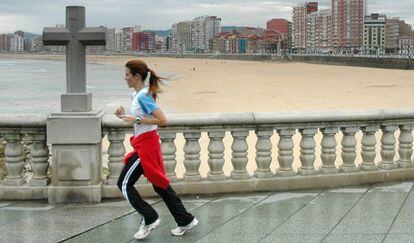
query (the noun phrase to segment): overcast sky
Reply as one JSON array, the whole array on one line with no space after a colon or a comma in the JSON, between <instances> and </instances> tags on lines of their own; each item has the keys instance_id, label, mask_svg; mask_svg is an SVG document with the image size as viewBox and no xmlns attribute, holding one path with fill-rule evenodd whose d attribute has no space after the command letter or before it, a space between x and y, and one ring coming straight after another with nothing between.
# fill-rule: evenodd
<instances>
[{"instance_id":1,"label":"overcast sky","mask_svg":"<svg viewBox=\"0 0 414 243\"><path fill-rule=\"evenodd\" d=\"M184 20L190 20L197 16L204 15L214 15L222 18L222 25L250 26L255 27L265 27L266 21L272 18L284 18L291 20L292 6L305 1L295 0L269 0L265 1L259 0L186 0L182 1L174 0L89 0L85 1L73 0L0 0L0 33L12 32L18 29L30 32L41 33L43 28L65 23L65 6L72 5L81 5L86 7L86 24L91 27L101 25L109 27L120 27L140 25L147 29L170 29L172 23ZM400 0L396 1L384 0L368 0L368 12L378 12L387 14L387 16L400 17L410 24L414 24L414 0ZM330 8L331 0L319 0L321 8Z\"/></svg>"}]
</instances>

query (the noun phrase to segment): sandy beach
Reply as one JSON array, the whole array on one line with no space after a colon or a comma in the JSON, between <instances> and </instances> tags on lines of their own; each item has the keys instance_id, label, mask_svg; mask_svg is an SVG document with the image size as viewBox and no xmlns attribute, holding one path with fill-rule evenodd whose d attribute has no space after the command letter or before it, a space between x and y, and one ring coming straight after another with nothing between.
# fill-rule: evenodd
<instances>
[{"instance_id":1,"label":"sandy beach","mask_svg":"<svg viewBox=\"0 0 414 243\"><path fill-rule=\"evenodd\" d=\"M387 108L398 108L413 107L414 99L411 94L414 87L414 70L397 70L298 63L264 62L222 60L208 59L198 59L121 56L88 56L86 61L113 64L123 69L126 62L134 58L142 59L153 69L176 74L175 79L167 86L162 86L163 92L158 101L160 105L179 113L204 112L273 112L295 110L368 109ZM7 57L33 59L64 60L64 56L40 55L11 55L1 54L0 58ZM195 67L195 71L191 70Z\"/></svg>"},{"instance_id":2,"label":"sandy beach","mask_svg":"<svg viewBox=\"0 0 414 243\"><path fill-rule=\"evenodd\" d=\"M115 65L122 69L127 61L134 58L143 59L153 70L177 74L168 85L162 86L163 93L159 97L159 106L168 108L168 111L176 113L211 112L274 112L298 110L376 109L403 108L412 108L414 104L414 71L381 69L296 63L238 61L206 59L182 59L150 57L116 56L88 56L87 61ZM178 134L176 142L177 146L177 175L181 178L184 172L182 148L184 144L183 134ZM200 143L202 150L201 156L202 164L200 170L202 175L206 176L208 170L207 157L208 136L203 133ZM60 60L64 60L64 56L40 55L12 55L0 54L0 58L14 58ZM256 136L252 133L248 138L249 150L249 161L248 170L251 174L254 170L255 147ZM227 136L224 140L226 148L225 155L226 162L224 170L228 176L231 170L231 136ZM276 156L278 136L272 136L273 153L272 171L277 168ZM295 157L294 168L300 167L299 154L299 149L295 149ZM321 134L315 137L319 156ZM300 137L297 133L294 137L295 147L299 145ZM337 141L340 145L341 134L337 133ZM362 134L358 134L358 151ZM316 166L320 165L320 159L317 155ZM339 150L337 163L341 163ZM360 155L356 161L361 162ZM379 138L381 133L376 133ZM129 146L126 141L127 151ZM107 147L106 141L103 146Z\"/></svg>"}]
</instances>

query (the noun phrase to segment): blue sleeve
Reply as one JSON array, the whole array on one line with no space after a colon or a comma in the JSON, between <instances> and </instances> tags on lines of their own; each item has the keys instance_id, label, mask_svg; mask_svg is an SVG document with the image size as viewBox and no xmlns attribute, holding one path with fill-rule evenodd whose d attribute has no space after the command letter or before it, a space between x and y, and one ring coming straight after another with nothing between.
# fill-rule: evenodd
<instances>
[{"instance_id":1,"label":"blue sleeve","mask_svg":"<svg viewBox=\"0 0 414 243\"><path fill-rule=\"evenodd\" d=\"M154 111L158 109L159 107L155 102L152 96L151 95L143 94L144 95L140 95L139 94L138 101L144 113L148 114L152 114L153 112Z\"/></svg>"}]
</instances>

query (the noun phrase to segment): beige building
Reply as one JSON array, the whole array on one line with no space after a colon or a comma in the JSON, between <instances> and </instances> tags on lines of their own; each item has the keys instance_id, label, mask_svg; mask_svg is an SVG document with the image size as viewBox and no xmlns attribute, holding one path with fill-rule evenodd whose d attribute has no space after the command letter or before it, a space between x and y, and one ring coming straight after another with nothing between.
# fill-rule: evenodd
<instances>
[{"instance_id":1,"label":"beige building","mask_svg":"<svg viewBox=\"0 0 414 243\"><path fill-rule=\"evenodd\" d=\"M182 21L184 22L179 22L172 25L171 39L172 43L171 47L173 52L180 52L180 53L188 51L191 49L191 22L189 21Z\"/></svg>"},{"instance_id":2,"label":"beige building","mask_svg":"<svg viewBox=\"0 0 414 243\"><path fill-rule=\"evenodd\" d=\"M319 11L318 10L318 3L316 2L305 2L307 3L297 5L293 8L293 12L292 19L293 17L292 26L292 36L293 48L300 52L304 51L306 49L307 41L307 18L308 14Z\"/></svg>"},{"instance_id":3,"label":"beige building","mask_svg":"<svg viewBox=\"0 0 414 243\"><path fill-rule=\"evenodd\" d=\"M364 39L363 52L370 54L385 54L386 38L386 16L382 14L373 13L373 14L365 16L364 21Z\"/></svg>"},{"instance_id":4,"label":"beige building","mask_svg":"<svg viewBox=\"0 0 414 243\"><path fill-rule=\"evenodd\" d=\"M307 19L306 44L306 48L307 52L328 52L331 50L332 36L332 29L331 31L332 23L332 15L330 9L321 10L308 14Z\"/></svg>"}]
</instances>

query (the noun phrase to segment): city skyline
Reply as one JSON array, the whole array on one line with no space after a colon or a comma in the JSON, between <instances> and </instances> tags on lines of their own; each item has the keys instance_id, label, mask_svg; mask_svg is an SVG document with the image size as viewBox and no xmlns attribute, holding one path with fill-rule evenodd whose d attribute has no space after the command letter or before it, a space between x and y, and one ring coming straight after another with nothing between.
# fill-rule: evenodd
<instances>
[{"instance_id":1,"label":"city skyline","mask_svg":"<svg viewBox=\"0 0 414 243\"><path fill-rule=\"evenodd\" d=\"M124 1L119 5L112 1L90 1L86 3L82 1L60 1L59 3L47 1L38 1L34 4L28 1L19 1L18 5L14 1L4 0L0 5L0 33L14 32L16 29L39 34L44 26L52 26L64 22L64 5L84 5L87 9L88 17L87 22L89 26L102 25L115 28L121 28L125 26L142 25L144 29L150 29L165 30L170 29L172 24L187 19L192 19L197 16L206 15L219 16L222 20L222 25L248 26L255 27L265 27L266 21L272 18L284 18L292 21L292 9L295 5L305 2L300 0L286 1L256 1L244 0L236 2L232 0L223 2L215 1L159 1L155 4L147 5L148 1ZM414 2L405 0L401 1L397 4L383 0L368 1L368 13L373 12L384 13L390 16L400 17L410 24L414 24L414 17L411 13L414 8ZM331 0L318 1L321 9L330 8ZM145 9L145 11L135 11L133 7ZM132 16L137 14L136 18L126 18L123 16ZM110 13L112 18L107 18Z\"/></svg>"}]
</instances>

